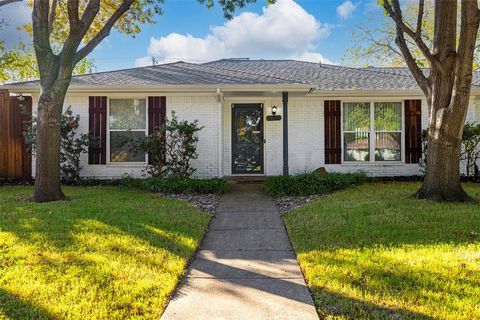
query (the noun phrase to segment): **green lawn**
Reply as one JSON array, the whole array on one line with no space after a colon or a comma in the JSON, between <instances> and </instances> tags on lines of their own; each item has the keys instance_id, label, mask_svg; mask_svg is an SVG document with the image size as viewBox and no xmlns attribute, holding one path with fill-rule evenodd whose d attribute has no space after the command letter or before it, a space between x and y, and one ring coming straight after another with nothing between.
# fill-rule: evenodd
<instances>
[{"instance_id":1,"label":"green lawn","mask_svg":"<svg viewBox=\"0 0 480 320\"><path fill-rule=\"evenodd\" d=\"M480 206L473 204L441 204L409 198L420 185L417 183L373 183L352 188L313 202L291 213L284 215L284 219L300 263L312 292L321 318L336 319L480 319ZM480 200L480 184L465 184L466 190L474 197Z\"/></svg>"},{"instance_id":2,"label":"green lawn","mask_svg":"<svg viewBox=\"0 0 480 320\"><path fill-rule=\"evenodd\" d=\"M184 273L186 264L196 249L206 229L210 217L198 211L191 206L180 201L161 199L153 195L132 190L112 187L65 187L65 192L71 199L67 201L43 204L30 203L26 201L32 190L28 187L0 187L0 319L158 319L179 279Z\"/></svg>"}]
</instances>

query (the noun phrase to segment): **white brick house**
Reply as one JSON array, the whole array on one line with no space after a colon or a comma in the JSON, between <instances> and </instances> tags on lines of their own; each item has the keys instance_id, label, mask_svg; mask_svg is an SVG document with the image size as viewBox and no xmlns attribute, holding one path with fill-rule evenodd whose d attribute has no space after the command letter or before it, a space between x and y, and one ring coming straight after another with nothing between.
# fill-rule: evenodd
<instances>
[{"instance_id":1,"label":"white brick house","mask_svg":"<svg viewBox=\"0 0 480 320\"><path fill-rule=\"evenodd\" d=\"M85 75L74 77L64 104L81 117L80 132L93 132L104 140L103 147L82 156L82 176L100 178L120 177L126 173L139 177L148 162L148 155L135 157L113 143L113 136L124 134L147 135L154 121L152 116L167 117L174 110L180 119L197 120L204 128L200 133L198 148L199 158L193 163L198 177L220 177L236 175L280 175L288 172L292 174L324 167L329 171L348 172L362 170L374 176L402 176L419 174L419 134L428 124L428 109L422 93L407 70L402 68L351 68L287 60L265 60L227 59L204 64L177 63ZM34 111L39 93L38 81L6 85L0 88L9 90L11 94L32 96ZM479 86L475 75L467 121L480 121ZM96 119L93 113L98 111L101 116Z\"/></svg>"}]
</instances>

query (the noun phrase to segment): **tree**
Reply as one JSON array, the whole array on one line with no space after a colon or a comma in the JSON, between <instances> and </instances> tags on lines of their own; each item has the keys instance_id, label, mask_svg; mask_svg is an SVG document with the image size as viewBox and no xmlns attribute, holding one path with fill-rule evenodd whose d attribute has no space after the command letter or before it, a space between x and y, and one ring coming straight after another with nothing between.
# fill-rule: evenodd
<instances>
[{"instance_id":1,"label":"tree","mask_svg":"<svg viewBox=\"0 0 480 320\"><path fill-rule=\"evenodd\" d=\"M87 56L102 40L108 36L112 28L117 24L116 28L128 34L134 34L139 31L138 22L151 22L154 14L161 13L160 6L161 0L138 1L130 0L115 1L111 0L91 0L87 1L71 0L67 1L49 0L33 0L32 23L33 43L40 76L41 91L38 102L36 170L35 185L32 200L41 202L64 199L64 195L61 189L60 178L60 130L62 109L66 93L70 83L75 66ZM57 39L58 47L52 46L51 39L52 35ZM56 23L56 19L69 21L66 25Z\"/></svg>"},{"instance_id":2,"label":"tree","mask_svg":"<svg viewBox=\"0 0 480 320\"><path fill-rule=\"evenodd\" d=\"M40 78L33 45L24 43L22 41L15 46L6 49L4 41L0 40L0 84L11 82L16 82L27 81ZM73 72L74 75L94 72L96 70L93 59L84 58L81 62L77 64ZM56 38L53 34L50 39L53 47L60 47L59 43L62 42L58 34ZM31 37L32 34L31 25L27 24L22 27ZM3 2L3 5L15 2L21 2L21 0L14 0L16 1ZM0 24L0 30L1 30L5 21L1 19ZM26 3L31 7L34 3L30 1ZM64 25L69 22L65 20L60 22Z\"/></svg>"},{"instance_id":3,"label":"tree","mask_svg":"<svg viewBox=\"0 0 480 320\"><path fill-rule=\"evenodd\" d=\"M153 23L153 15L162 13L161 8L162 0L91 0L87 1L71 0L66 1L56 0L33 0L32 21L33 42L40 75L40 81L41 91L38 104L37 143L35 187L32 199L38 202L42 202L59 200L65 197L61 189L59 168L60 156L60 125L63 103L75 66L92 52L110 33L113 27L126 34L134 35L140 31L139 23ZM218 0L218 4L222 6L225 17L230 18L237 9L257 0ZM215 0L197 0L209 7L214 6ZM58 39L59 48L51 45L51 37ZM63 25L57 21L69 21ZM274 0L267 0L270 4Z\"/></svg>"},{"instance_id":4,"label":"tree","mask_svg":"<svg viewBox=\"0 0 480 320\"><path fill-rule=\"evenodd\" d=\"M380 17L376 14L371 14L366 17L366 21L356 25L352 33L352 44L346 49L345 54L342 58L342 62L349 65L371 66L406 67L405 61L400 51L395 43L396 35L396 28L389 18ZM424 13L422 27L422 36L427 47L431 50L433 46L434 20L434 8L433 1L427 0L424 6ZM417 0L405 0L403 7L403 17L406 23L410 25L414 25L417 19L419 6ZM407 44L418 64L422 67L429 67L428 62L422 54L420 50L412 39L406 38ZM474 69L478 68L480 61L480 53L477 46L474 57Z\"/></svg>"},{"instance_id":5,"label":"tree","mask_svg":"<svg viewBox=\"0 0 480 320\"><path fill-rule=\"evenodd\" d=\"M424 182L416 194L418 198L428 199L438 201L474 201L464 191L460 182L460 158L463 128L466 119L472 80L474 55L480 20L480 12L477 1L465 0L434 0L434 29L431 50L426 43L423 34L423 24L425 0L418 0L418 14L415 24L406 22L399 0L379 0L379 4L383 6L387 15L393 20L396 28L396 44L413 76L426 97L429 106L428 153L426 172ZM408 44L407 38L414 43L430 66L429 73L420 66Z\"/></svg>"},{"instance_id":6,"label":"tree","mask_svg":"<svg viewBox=\"0 0 480 320\"><path fill-rule=\"evenodd\" d=\"M401 53L395 43L396 33L395 24L392 24L390 19L373 13L364 18L367 20L356 25L352 32L352 45L348 47L342 60L345 64L368 66L372 65L379 66L389 66L394 67L405 66L405 61ZM433 9L433 1L426 1L424 9L422 36L427 46L431 48L432 44L434 24ZM418 5L416 5L416 0L406 0L403 9L403 19L410 25L414 24L418 14ZM418 48L412 40L407 38L406 41L414 57L421 66L427 66L427 63Z\"/></svg>"},{"instance_id":7,"label":"tree","mask_svg":"<svg viewBox=\"0 0 480 320\"><path fill-rule=\"evenodd\" d=\"M23 42L19 43L16 47L7 49L2 41L0 41L0 84L4 83L13 82L29 81L30 80L39 78L39 72L34 51L33 46L24 44ZM73 75L76 75L95 72L96 68L93 59L85 58L74 67Z\"/></svg>"}]
</instances>

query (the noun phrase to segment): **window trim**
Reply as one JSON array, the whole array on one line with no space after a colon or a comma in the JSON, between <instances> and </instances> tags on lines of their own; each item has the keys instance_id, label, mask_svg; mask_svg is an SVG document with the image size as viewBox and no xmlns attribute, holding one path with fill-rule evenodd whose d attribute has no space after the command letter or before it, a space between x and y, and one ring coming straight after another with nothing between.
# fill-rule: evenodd
<instances>
[{"instance_id":1,"label":"window trim","mask_svg":"<svg viewBox=\"0 0 480 320\"><path fill-rule=\"evenodd\" d=\"M119 132L132 131L144 132L146 137L148 135L149 113L148 115L149 105L148 96L123 96L118 96L107 97L107 111L106 118L107 122L106 129L107 133L106 135L107 139L106 144L106 165L121 166L144 166L148 165L149 161L148 157L148 153L145 153L145 161L139 162L111 162L110 137L110 132L112 131ZM110 129L110 99L114 100L119 99L138 99L136 100L144 99L146 102L146 124L145 129Z\"/></svg>"},{"instance_id":2,"label":"window trim","mask_svg":"<svg viewBox=\"0 0 480 320\"><path fill-rule=\"evenodd\" d=\"M388 98L377 98L373 99L365 98L353 98L349 99L341 100L341 127L340 125L341 133L341 144L342 148L341 157L341 164L361 166L364 165L370 166L371 165L396 165L405 164L405 117L404 113L405 107L405 102L404 100ZM392 102L401 103L401 131L390 131L395 133L400 132L401 134L401 159L393 161L375 161L375 133L376 133L374 125L374 107L375 103L380 103L383 102ZM344 131L344 103L368 103L370 107L370 131L364 131L369 133L369 161L346 161L345 158L344 137L344 133L353 132L351 131ZM389 131L377 131L380 132L391 132Z\"/></svg>"}]
</instances>

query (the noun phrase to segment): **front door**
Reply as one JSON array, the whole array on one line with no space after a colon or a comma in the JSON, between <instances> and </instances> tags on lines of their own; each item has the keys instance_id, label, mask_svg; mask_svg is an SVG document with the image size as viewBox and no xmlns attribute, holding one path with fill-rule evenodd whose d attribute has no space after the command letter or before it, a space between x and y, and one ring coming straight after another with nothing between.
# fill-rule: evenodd
<instances>
[{"instance_id":1,"label":"front door","mask_svg":"<svg viewBox=\"0 0 480 320\"><path fill-rule=\"evenodd\" d=\"M234 104L232 111L232 174L261 174L264 172L263 151L264 140L263 135L263 104Z\"/></svg>"}]
</instances>

